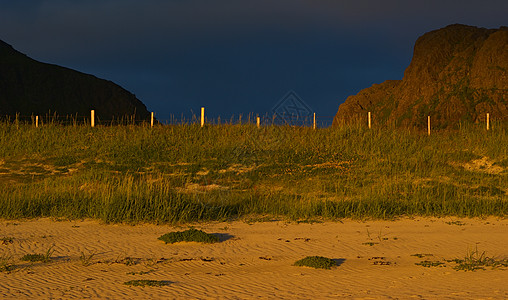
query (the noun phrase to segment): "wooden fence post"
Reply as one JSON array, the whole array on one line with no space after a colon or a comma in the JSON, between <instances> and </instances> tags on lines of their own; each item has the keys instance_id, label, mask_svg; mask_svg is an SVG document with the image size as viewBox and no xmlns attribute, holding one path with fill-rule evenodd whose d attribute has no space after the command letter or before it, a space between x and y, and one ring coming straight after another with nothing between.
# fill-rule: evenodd
<instances>
[{"instance_id":1,"label":"wooden fence post","mask_svg":"<svg viewBox=\"0 0 508 300\"><path fill-rule=\"evenodd\" d=\"M489 130L490 124L490 116L488 112L486 115L486 129Z\"/></svg>"},{"instance_id":2,"label":"wooden fence post","mask_svg":"<svg viewBox=\"0 0 508 300\"><path fill-rule=\"evenodd\" d=\"M153 127L154 121L154 112L151 112L151 127Z\"/></svg>"},{"instance_id":3,"label":"wooden fence post","mask_svg":"<svg viewBox=\"0 0 508 300\"><path fill-rule=\"evenodd\" d=\"M261 117L257 116L256 120L257 126L257 128L260 128L260 118Z\"/></svg>"},{"instance_id":4,"label":"wooden fence post","mask_svg":"<svg viewBox=\"0 0 508 300\"><path fill-rule=\"evenodd\" d=\"M371 129L371 113L369 110L368 115L368 128Z\"/></svg>"},{"instance_id":5,"label":"wooden fence post","mask_svg":"<svg viewBox=\"0 0 508 300\"><path fill-rule=\"evenodd\" d=\"M203 127L205 123L205 108L203 107L201 107L201 127Z\"/></svg>"},{"instance_id":6,"label":"wooden fence post","mask_svg":"<svg viewBox=\"0 0 508 300\"><path fill-rule=\"evenodd\" d=\"M94 127L95 125L95 111L93 110L91 110L91 127Z\"/></svg>"},{"instance_id":7,"label":"wooden fence post","mask_svg":"<svg viewBox=\"0 0 508 300\"><path fill-rule=\"evenodd\" d=\"M36 121L35 123L37 129L38 127L38 125L39 117L37 114L35 122Z\"/></svg>"},{"instance_id":8,"label":"wooden fence post","mask_svg":"<svg viewBox=\"0 0 508 300\"><path fill-rule=\"evenodd\" d=\"M315 131L316 127L316 113L313 113L313 128Z\"/></svg>"},{"instance_id":9,"label":"wooden fence post","mask_svg":"<svg viewBox=\"0 0 508 300\"><path fill-rule=\"evenodd\" d=\"M431 119L429 115L428 117L428 135L432 134L431 133Z\"/></svg>"}]
</instances>

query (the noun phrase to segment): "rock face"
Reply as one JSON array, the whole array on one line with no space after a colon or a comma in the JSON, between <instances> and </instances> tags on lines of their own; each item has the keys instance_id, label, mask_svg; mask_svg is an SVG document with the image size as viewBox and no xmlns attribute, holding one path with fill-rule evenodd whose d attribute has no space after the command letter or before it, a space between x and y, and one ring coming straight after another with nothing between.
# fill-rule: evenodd
<instances>
[{"instance_id":1,"label":"rock face","mask_svg":"<svg viewBox=\"0 0 508 300\"><path fill-rule=\"evenodd\" d=\"M22 116L54 114L61 116L73 115L84 116L90 116L90 109L95 109L96 116L102 120L108 120L135 115L137 120L149 118L149 113L145 105L131 93L112 82L59 66L38 62L17 51L6 43L0 40L0 116L11 115L18 113Z\"/></svg>"},{"instance_id":2,"label":"rock face","mask_svg":"<svg viewBox=\"0 0 508 300\"><path fill-rule=\"evenodd\" d=\"M427 116L431 115L433 128L455 128L462 122L478 122L484 120L487 112L495 120L508 120L508 26L497 29L487 29L455 24L425 34L416 41L412 60L405 72L402 80L389 80L361 91L356 95L348 97L340 107L333 121L334 126L345 123L359 121L366 124L367 112L372 111L372 124L422 128L426 128Z\"/></svg>"}]
</instances>

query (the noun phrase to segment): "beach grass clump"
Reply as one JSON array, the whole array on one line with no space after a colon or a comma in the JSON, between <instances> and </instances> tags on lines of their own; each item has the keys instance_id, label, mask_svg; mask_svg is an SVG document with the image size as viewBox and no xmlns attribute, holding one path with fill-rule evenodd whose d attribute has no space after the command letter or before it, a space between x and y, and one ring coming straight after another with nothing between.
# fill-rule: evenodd
<instances>
[{"instance_id":1,"label":"beach grass clump","mask_svg":"<svg viewBox=\"0 0 508 300\"><path fill-rule=\"evenodd\" d=\"M414 264L417 265L419 265L423 267L432 267L443 266L444 264L444 263L439 261L423 260L425 261L421 261Z\"/></svg>"},{"instance_id":2,"label":"beach grass clump","mask_svg":"<svg viewBox=\"0 0 508 300\"><path fill-rule=\"evenodd\" d=\"M457 270L469 271L484 270L488 267L495 268L508 267L508 259L497 259L490 257L486 256L485 251L480 253L477 248L475 250L471 251L468 250L468 252L463 259L454 259L450 261L457 263L453 268Z\"/></svg>"},{"instance_id":3,"label":"beach grass clump","mask_svg":"<svg viewBox=\"0 0 508 300\"><path fill-rule=\"evenodd\" d=\"M92 259L96 254L96 252L92 252L86 253L83 251L81 251L80 260L82 264L82 265L86 267L91 265L92 263Z\"/></svg>"},{"instance_id":4,"label":"beach grass clump","mask_svg":"<svg viewBox=\"0 0 508 300\"><path fill-rule=\"evenodd\" d=\"M37 262L49 262L51 259L51 257L54 252L53 246L52 246L43 254L39 253L31 254L26 254L22 257L21 258L22 261Z\"/></svg>"},{"instance_id":5,"label":"beach grass clump","mask_svg":"<svg viewBox=\"0 0 508 300\"><path fill-rule=\"evenodd\" d=\"M1 243L4 245L12 244L14 239L15 238L9 237L4 237L0 238Z\"/></svg>"},{"instance_id":6,"label":"beach grass clump","mask_svg":"<svg viewBox=\"0 0 508 300\"><path fill-rule=\"evenodd\" d=\"M418 253L410 255L418 258L430 257L434 256L433 254L425 253Z\"/></svg>"},{"instance_id":7,"label":"beach grass clump","mask_svg":"<svg viewBox=\"0 0 508 300\"><path fill-rule=\"evenodd\" d=\"M192 228L184 231L171 232L163 235L157 239L164 241L166 244L171 243L169 244L180 242L189 242L210 243L214 243L219 242L219 238L215 235L206 233L201 230L196 229Z\"/></svg>"},{"instance_id":8,"label":"beach grass clump","mask_svg":"<svg viewBox=\"0 0 508 300\"><path fill-rule=\"evenodd\" d=\"M20 259L23 261L35 262L42 261L46 261L44 254L26 254Z\"/></svg>"},{"instance_id":9,"label":"beach grass clump","mask_svg":"<svg viewBox=\"0 0 508 300\"><path fill-rule=\"evenodd\" d=\"M320 256L308 256L304 258L297 261L292 265L297 266L305 266L314 268L325 269L331 269L331 268L336 266L338 264L332 259Z\"/></svg>"},{"instance_id":10,"label":"beach grass clump","mask_svg":"<svg viewBox=\"0 0 508 300\"><path fill-rule=\"evenodd\" d=\"M143 287L147 286L154 287L159 287L166 286L170 284L168 281L154 280L131 280L123 283L126 285L133 286L139 286Z\"/></svg>"},{"instance_id":11,"label":"beach grass clump","mask_svg":"<svg viewBox=\"0 0 508 300\"><path fill-rule=\"evenodd\" d=\"M11 263L12 257L11 257L7 255L1 255L0 258L0 272L9 272L13 270L15 266Z\"/></svg>"}]
</instances>

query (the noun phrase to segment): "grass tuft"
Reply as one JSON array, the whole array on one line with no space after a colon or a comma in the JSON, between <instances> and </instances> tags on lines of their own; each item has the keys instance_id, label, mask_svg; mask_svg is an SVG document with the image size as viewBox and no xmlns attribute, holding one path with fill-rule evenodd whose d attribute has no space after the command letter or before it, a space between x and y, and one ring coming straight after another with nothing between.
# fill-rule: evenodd
<instances>
[{"instance_id":1,"label":"grass tuft","mask_svg":"<svg viewBox=\"0 0 508 300\"><path fill-rule=\"evenodd\" d=\"M0 238L1 243L4 245L12 244L14 239L15 238L9 237L2 237L4 238Z\"/></svg>"},{"instance_id":2,"label":"grass tuft","mask_svg":"<svg viewBox=\"0 0 508 300\"><path fill-rule=\"evenodd\" d=\"M136 271L127 272L128 275L143 275L148 274L154 272L154 269L151 269L147 271L142 271L134 272Z\"/></svg>"},{"instance_id":3,"label":"grass tuft","mask_svg":"<svg viewBox=\"0 0 508 300\"><path fill-rule=\"evenodd\" d=\"M80 260L82 264L82 265L86 267L91 265L92 263L92 259L96 254L95 252L85 253L83 250L81 253Z\"/></svg>"},{"instance_id":4,"label":"grass tuft","mask_svg":"<svg viewBox=\"0 0 508 300\"><path fill-rule=\"evenodd\" d=\"M0 272L8 272L12 271L15 267L11 262L11 257L6 255L2 255L1 257L0 255Z\"/></svg>"},{"instance_id":5,"label":"grass tuft","mask_svg":"<svg viewBox=\"0 0 508 300\"><path fill-rule=\"evenodd\" d=\"M37 262L49 262L54 251L52 246L43 254L26 254L22 257L21 258L22 261Z\"/></svg>"},{"instance_id":6,"label":"grass tuft","mask_svg":"<svg viewBox=\"0 0 508 300\"><path fill-rule=\"evenodd\" d=\"M484 251L480 253L477 248L473 251L469 251L463 259L456 259L450 260L456 263L456 266L452 267L456 270L472 271L481 270L485 270L486 267L497 268L504 267L508 267L508 259L497 260L491 257L486 256Z\"/></svg>"},{"instance_id":7,"label":"grass tuft","mask_svg":"<svg viewBox=\"0 0 508 300\"><path fill-rule=\"evenodd\" d=\"M419 265L425 267L435 267L444 265L444 263L439 261L435 261L426 260L416 263L415 264L415 265Z\"/></svg>"},{"instance_id":8,"label":"grass tuft","mask_svg":"<svg viewBox=\"0 0 508 300\"><path fill-rule=\"evenodd\" d=\"M413 256L420 258L429 257L434 256L433 254L417 253L415 254L410 255Z\"/></svg>"},{"instance_id":9,"label":"grass tuft","mask_svg":"<svg viewBox=\"0 0 508 300\"><path fill-rule=\"evenodd\" d=\"M26 254L20 259L23 261L35 262L40 261L45 261L45 256L42 254Z\"/></svg>"},{"instance_id":10,"label":"grass tuft","mask_svg":"<svg viewBox=\"0 0 508 300\"><path fill-rule=\"evenodd\" d=\"M166 286L170 284L168 281L150 280L131 280L123 283L126 285L133 286L137 286L146 287L144 286L159 287Z\"/></svg>"},{"instance_id":11,"label":"grass tuft","mask_svg":"<svg viewBox=\"0 0 508 300\"><path fill-rule=\"evenodd\" d=\"M329 269L336 266L337 264L335 261L329 258L324 257L320 256L308 256L304 258L295 262L293 266L305 266L314 268Z\"/></svg>"},{"instance_id":12,"label":"grass tuft","mask_svg":"<svg viewBox=\"0 0 508 300\"><path fill-rule=\"evenodd\" d=\"M173 232L162 235L157 239L164 241L167 245L168 243L187 242L213 243L219 242L219 238L217 236L203 232L203 231L192 228L184 231Z\"/></svg>"}]
</instances>

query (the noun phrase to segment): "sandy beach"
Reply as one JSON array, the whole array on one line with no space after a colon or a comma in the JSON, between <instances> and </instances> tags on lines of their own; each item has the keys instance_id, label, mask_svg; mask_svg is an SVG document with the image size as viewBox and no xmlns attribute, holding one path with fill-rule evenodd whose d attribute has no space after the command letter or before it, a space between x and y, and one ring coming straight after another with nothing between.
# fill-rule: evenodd
<instances>
[{"instance_id":1,"label":"sandy beach","mask_svg":"<svg viewBox=\"0 0 508 300\"><path fill-rule=\"evenodd\" d=\"M9 258L14 270L0 272L0 299L255 299L475 299L508 299L508 268L502 268L471 271L455 270L456 263L447 261L457 258L463 259L470 250L478 250L495 259L508 259L508 220L495 218L477 219L442 218L405 218L397 221L363 221L345 220L341 222L301 223L280 221L264 222L239 221L218 223L193 224L194 228L218 235L222 242L213 244L186 243L166 244L156 238L166 233L189 228L189 226L151 225L110 225L91 220L73 221L60 221L47 219L27 220L0 220L0 257ZM324 256L335 260L338 266L328 270L292 266L296 260L313 255ZM44 253L53 246L50 262L27 262L20 259L25 254ZM137 279L162 280L166 286L156 287L127 286L124 282ZM415 264L426 260L443 262L440 266L426 267Z\"/></svg>"}]
</instances>

